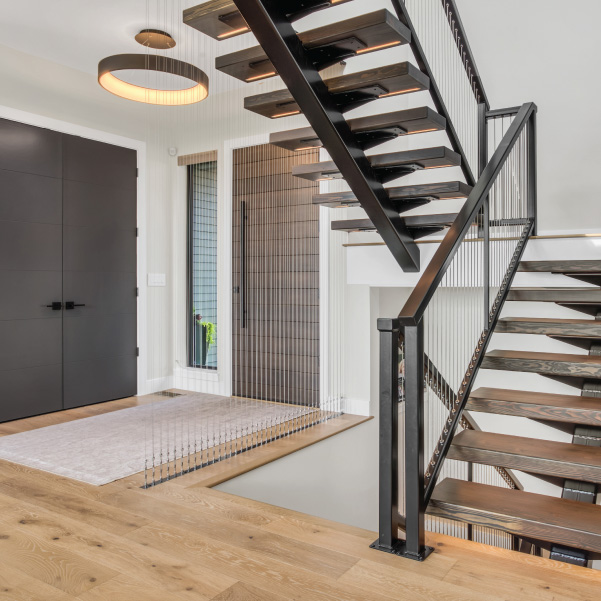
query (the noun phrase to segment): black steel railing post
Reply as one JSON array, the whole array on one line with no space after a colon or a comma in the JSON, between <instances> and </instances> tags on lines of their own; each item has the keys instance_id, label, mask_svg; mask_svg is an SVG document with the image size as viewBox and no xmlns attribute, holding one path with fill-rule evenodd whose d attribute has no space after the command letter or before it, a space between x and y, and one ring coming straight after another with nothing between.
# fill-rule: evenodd
<instances>
[{"instance_id":1,"label":"black steel railing post","mask_svg":"<svg viewBox=\"0 0 601 601\"><path fill-rule=\"evenodd\" d=\"M483 265L483 285L484 319L484 330L488 330L490 318L490 201L490 196L487 196L482 208L481 221L481 229L480 236L483 241L483 251L482 255ZM485 104L481 103L478 107L478 125L479 129L478 134L479 139L478 146L479 159L478 162L478 175L481 176L485 169L488 162L488 135L487 108Z\"/></svg>"},{"instance_id":2,"label":"black steel railing post","mask_svg":"<svg viewBox=\"0 0 601 601\"><path fill-rule=\"evenodd\" d=\"M528 186L528 217L533 220L533 226L532 235L537 235L537 154L536 111L534 111L531 116L527 126L528 144L528 175L529 179Z\"/></svg>"},{"instance_id":3,"label":"black steel railing post","mask_svg":"<svg viewBox=\"0 0 601 601\"><path fill-rule=\"evenodd\" d=\"M425 512L426 508L425 497L424 450L424 330L423 319L418 324L404 326L405 360L405 428L404 439L405 461L405 487L406 539L404 556L418 560L423 560L431 550L425 546Z\"/></svg>"},{"instance_id":4,"label":"black steel railing post","mask_svg":"<svg viewBox=\"0 0 601 601\"><path fill-rule=\"evenodd\" d=\"M399 341L400 327L398 319L380 319L377 323L380 334L380 363L379 443L379 538L373 547L395 554L399 548L398 480L399 476L398 455L398 420L399 402L398 381L399 359Z\"/></svg>"}]
</instances>

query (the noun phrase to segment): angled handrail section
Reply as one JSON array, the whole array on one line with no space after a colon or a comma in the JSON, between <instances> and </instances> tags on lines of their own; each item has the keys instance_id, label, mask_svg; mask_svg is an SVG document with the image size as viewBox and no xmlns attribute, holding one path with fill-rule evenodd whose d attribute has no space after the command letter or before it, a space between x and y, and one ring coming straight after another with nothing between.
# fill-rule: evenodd
<instances>
[{"instance_id":1,"label":"angled handrail section","mask_svg":"<svg viewBox=\"0 0 601 601\"><path fill-rule=\"evenodd\" d=\"M380 538L373 544L376 548L421 561L432 551L425 546L425 513L434 488L442 472L457 427L465 427L464 410L474 382L529 237L534 230L536 219L536 104L526 103L517 110L495 111L490 119L506 117L513 121L484 168L478 181L397 318L379 320L378 325L381 334L380 355ZM402 380L405 418L403 444L404 448L403 487L399 481L398 444L400 439L398 429L394 427L399 398L399 345L403 348L404 376ZM426 398L430 390L439 403L442 395L449 412L438 425L426 422ZM425 432L439 428L441 433L430 441L431 459L426 463ZM498 472L506 485L520 487L511 474ZM391 508L404 504L404 515L397 515ZM399 540L398 532L401 522L405 530L405 540ZM468 467L468 477L474 472Z\"/></svg>"},{"instance_id":2,"label":"angled handrail section","mask_svg":"<svg viewBox=\"0 0 601 601\"><path fill-rule=\"evenodd\" d=\"M510 127L455 220L406 303L398 317L402 325L416 325L423 316L427 306L463 241L467 232L475 220L487 199L487 196L518 138L530 121L532 115L536 113L538 107L533 103L528 103L520 107ZM528 217L534 218L534 214Z\"/></svg>"}]
</instances>

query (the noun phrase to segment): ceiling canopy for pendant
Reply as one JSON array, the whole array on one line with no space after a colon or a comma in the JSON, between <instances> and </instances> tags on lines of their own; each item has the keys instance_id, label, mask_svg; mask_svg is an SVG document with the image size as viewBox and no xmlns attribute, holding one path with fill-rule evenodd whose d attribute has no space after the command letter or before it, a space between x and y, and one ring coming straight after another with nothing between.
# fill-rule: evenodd
<instances>
[{"instance_id":1,"label":"ceiling canopy for pendant","mask_svg":"<svg viewBox=\"0 0 601 601\"><path fill-rule=\"evenodd\" d=\"M199 102L207 98L209 90L209 79L206 73L194 65L169 57L144 54L121 54L107 57L100 61L98 67L98 81L103 88L120 97L139 102L156 105L173 106L187 105ZM175 90L165 90L135 85L117 77L114 73L122 70L131 70L150 71L168 74L185 78L195 83L191 87Z\"/></svg>"},{"instance_id":2,"label":"ceiling canopy for pendant","mask_svg":"<svg viewBox=\"0 0 601 601\"><path fill-rule=\"evenodd\" d=\"M164 31L155 29L144 29L135 36L135 40L141 45L155 49L161 49L163 50L170 49L176 46L176 42L170 34Z\"/></svg>"}]
</instances>

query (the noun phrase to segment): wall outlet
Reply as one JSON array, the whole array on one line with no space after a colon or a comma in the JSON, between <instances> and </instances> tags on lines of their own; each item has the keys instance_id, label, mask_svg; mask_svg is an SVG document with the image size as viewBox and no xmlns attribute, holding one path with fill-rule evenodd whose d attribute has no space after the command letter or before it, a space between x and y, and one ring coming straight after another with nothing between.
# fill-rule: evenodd
<instances>
[{"instance_id":1,"label":"wall outlet","mask_svg":"<svg viewBox=\"0 0 601 601\"><path fill-rule=\"evenodd\" d=\"M148 287L162 287L166 286L166 274L156 273L148 273Z\"/></svg>"}]
</instances>

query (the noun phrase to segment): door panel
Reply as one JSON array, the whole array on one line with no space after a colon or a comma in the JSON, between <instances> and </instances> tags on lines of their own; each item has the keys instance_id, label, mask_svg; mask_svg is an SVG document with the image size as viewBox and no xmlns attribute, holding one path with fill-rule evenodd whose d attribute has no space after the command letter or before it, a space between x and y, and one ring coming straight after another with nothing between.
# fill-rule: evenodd
<instances>
[{"instance_id":1,"label":"door panel","mask_svg":"<svg viewBox=\"0 0 601 601\"><path fill-rule=\"evenodd\" d=\"M105 227L92 227L64 226L64 270L78 272L129 272L135 275L136 269L136 245L135 226L127 230Z\"/></svg>"},{"instance_id":2,"label":"door panel","mask_svg":"<svg viewBox=\"0 0 601 601\"><path fill-rule=\"evenodd\" d=\"M136 188L122 188L76 181L65 180L64 185L64 193L63 204L65 226L84 226L105 227L128 230L136 225Z\"/></svg>"},{"instance_id":3,"label":"door panel","mask_svg":"<svg viewBox=\"0 0 601 601\"><path fill-rule=\"evenodd\" d=\"M70 408L135 395L137 388L136 251L136 152L93 141L67 136L64 145L64 223L63 232L64 301L86 305L64 310L64 408Z\"/></svg>"},{"instance_id":4,"label":"door panel","mask_svg":"<svg viewBox=\"0 0 601 601\"><path fill-rule=\"evenodd\" d=\"M47 175L57 174L57 163L60 167L60 146L54 133L0 120L0 165L10 167L11 171L0 168L0 421L62 409L62 324L61 313L46 306L53 302L61 302L62 296L62 182ZM26 171L37 171L45 174L30 173Z\"/></svg>"},{"instance_id":5,"label":"door panel","mask_svg":"<svg viewBox=\"0 0 601 601\"><path fill-rule=\"evenodd\" d=\"M75 136L64 136L64 157L63 176L65 180L103 185L109 185L117 189L125 189L136 190L137 186L136 172L137 164L136 152L132 150Z\"/></svg>"},{"instance_id":6,"label":"door panel","mask_svg":"<svg viewBox=\"0 0 601 601\"><path fill-rule=\"evenodd\" d=\"M136 323L131 314L106 313L96 310L92 316L86 303L86 308L75 308L64 323L64 344L65 350L64 361L68 363L83 360L101 359L114 348L119 349L130 349L130 355L135 355Z\"/></svg>"},{"instance_id":7,"label":"door panel","mask_svg":"<svg viewBox=\"0 0 601 601\"><path fill-rule=\"evenodd\" d=\"M62 134L49 130L3 119L0 119L0 169L39 175L62 179Z\"/></svg>"},{"instance_id":8,"label":"door panel","mask_svg":"<svg viewBox=\"0 0 601 601\"><path fill-rule=\"evenodd\" d=\"M0 220L61 225L62 221L62 180L58 179L13 171L0 170L0 189L2 193L0 197Z\"/></svg>"},{"instance_id":9,"label":"door panel","mask_svg":"<svg viewBox=\"0 0 601 601\"><path fill-rule=\"evenodd\" d=\"M0 421L6 421L61 410L62 406L62 366L59 364L12 370L0 371L1 386L0 391Z\"/></svg>"},{"instance_id":10,"label":"door panel","mask_svg":"<svg viewBox=\"0 0 601 601\"><path fill-rule=\"evenodd\" d=\"M0 271L61 271L62 245L62 225L34 223L26 223L15 221L1 221L0 226Z\"/></svg>"},{"instance_id":11,"label":"door panel","mask_svg":"<svg viewBox=\"0 0 601 601\"><path fill-rule=\"evenodd\" d=\"M65 378L64 382L65 390L65 409L98 403L113 399L129 397L136 393L135 385L137 374L137 359L136 355L124 356L115 356L105 358L65 363Z\"/></svg>"},{"instance_id":12,"label":"door panel","mask_svg":"<svg viewBox=\"0 0 601 601\"><path fill-rule=\"evenodd\" d=\"M58 318L48 319L34 319L0 320L0 364L3 370L9 370L60 364L62 360L62 346L61 342L62 334L62 320Z\"/></svg>"}]
</instances>

